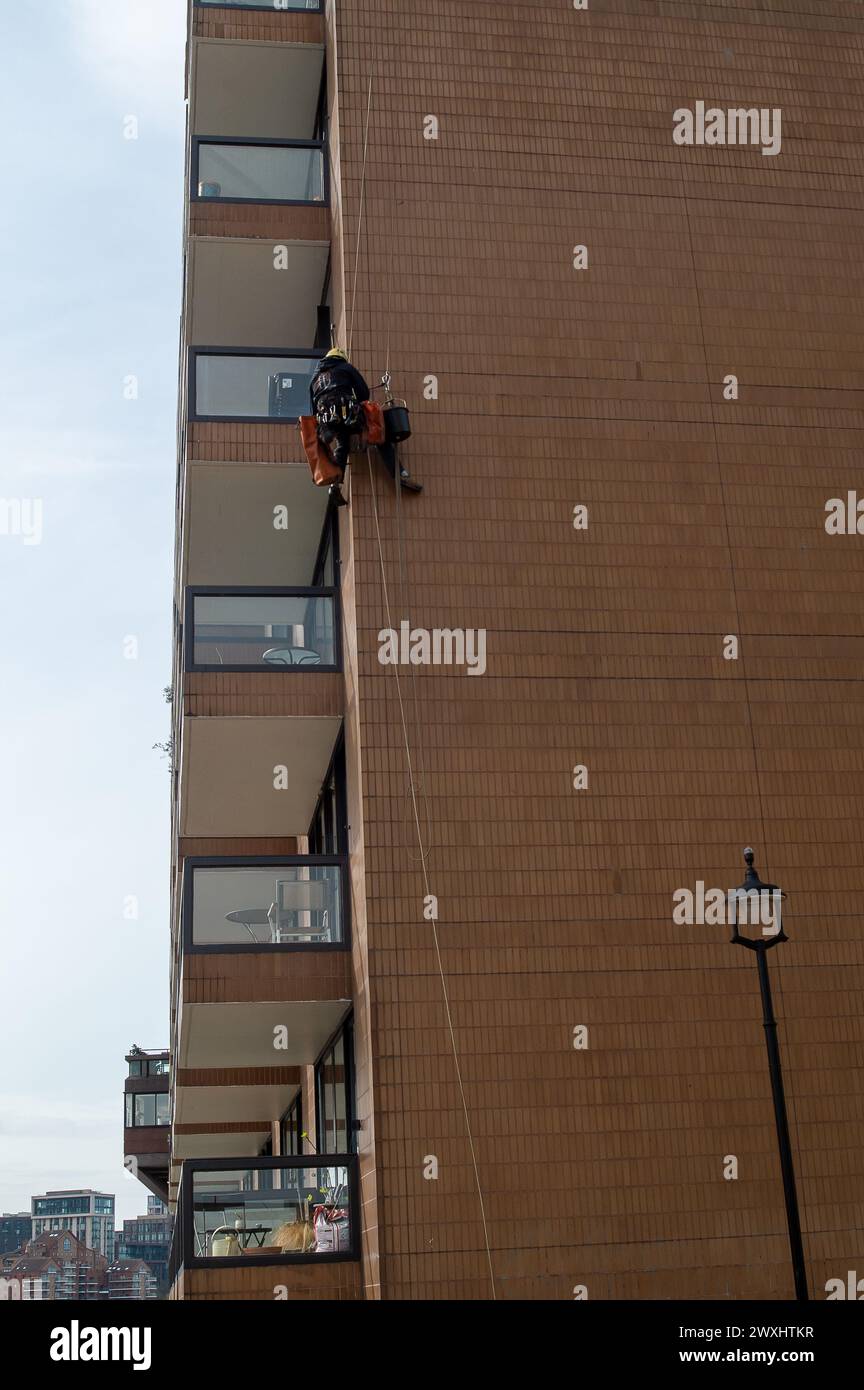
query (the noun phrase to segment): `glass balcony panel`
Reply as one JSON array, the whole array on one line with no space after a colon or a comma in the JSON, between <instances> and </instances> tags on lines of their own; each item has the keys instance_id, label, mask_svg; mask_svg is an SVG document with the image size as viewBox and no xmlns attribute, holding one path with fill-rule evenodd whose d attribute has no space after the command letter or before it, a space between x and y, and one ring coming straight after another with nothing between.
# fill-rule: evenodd
<instances>
[{"instance_id":1,"label":"glass balcony panel","mask_svg":"<svg viewBox=\"0 0 864 1390\"><path fill-rule=\"evenodd\" d=\"M286 12L295 11L302 11L319 12L321 7L321 0L268 0L243 0L195 0L196 5L203 7L269 9Z\"/></svg>"},{"instance_id":2,"label":"glass balcony panel","mask_svg":"<svg viewBox=\"0 0 864 1390\"><path fill-rule=\"evenodd\" d=\"M167 1091L157 1093L145 1093L127 1094L125 1098L126 1112L126 1128L143 1127L166 1126L170 1123L170 1099Z\"/></svg>"},{"instance_id":3,"label":"glass balcony panel","mask_svg":"<svg viewBox=\"0 0 864 1390\"><path fill-rule=\"evenodd\" d=\"M195 1257L216 1260L247 1256L306 1255L313 1259L319 1255L352 1254L355 1216L351 1201L347 1166L322 1164L296 1167L242 1168L236 1170L196 1171L192 1174L192 1214Z\"/></svg>"},{"instance_id":4,"label":"glass balcony panel","mask_svg":"<svg viewBox=\"0 0 864 1390\"><path fill-rule=\"evenodd\" d=\"M282 670L336 665L334 596L299 595L195 595L193 602L193 666L238 666L254 669Z\"/></svg>"},{"instance_id":5,"label":"glass balcony panel","mask_svg":"<svg viewBox=\"0 0 864 1390\"><path fill-rule=\"evenodd\" d=\"M317 356L286 357L282 356L211 354L201 353L195 358L195 406L198 417L215 417L295 420L310 411L309 388L318 360Z\"/></svg>"},{"instance_id":6,"label":"glass balcony panel","mask_svg":"<svg viewBox=\"0 0 864 1390\"><path fill-rule=\"evenodd\" d=\"M314 865L301 863L271 866L197 867L192 870L192 945L197 946L231 946L312 944L331 945L343 942L342 865Z\"/></svg>"},{"instance_id":7,"label":"glass balcony panel","mask_svg":"<svg viewBox=\"0 0 864 1390\"><path fill-rule=\"evenodd\" d=\"M198 145L198 197L209 199L324 203L324 157L321 148L271 145L208 143Z\"/></svg>"}]
</instances>

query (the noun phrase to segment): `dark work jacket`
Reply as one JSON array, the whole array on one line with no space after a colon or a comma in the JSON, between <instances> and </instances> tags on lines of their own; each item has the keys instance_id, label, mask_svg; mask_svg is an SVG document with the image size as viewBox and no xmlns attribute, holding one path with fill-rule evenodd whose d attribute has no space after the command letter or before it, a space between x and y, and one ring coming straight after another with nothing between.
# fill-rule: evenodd
<instances>
[{"instance_id":1,"label":"dark work jacket","mask_svg":"<svg viewBox=\"0 0 864 1390\"><path fill-rule=\"evenodd\" d=\"M321 359L310 385L311 411L314 415L320 406L338 402L353 400L360 402L368 401L370 397L369 388L361 373L350 363L342 359Z\"/></svg>"}]
</instances>

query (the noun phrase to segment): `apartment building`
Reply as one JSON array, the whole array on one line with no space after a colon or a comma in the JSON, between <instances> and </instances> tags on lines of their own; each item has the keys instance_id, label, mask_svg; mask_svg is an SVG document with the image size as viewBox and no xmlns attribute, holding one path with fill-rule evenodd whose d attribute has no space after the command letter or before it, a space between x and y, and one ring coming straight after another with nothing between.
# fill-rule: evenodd
<instances>
[{"instance_id":1,"label":"apartment building","mask_svg":"<svg viewBox=\"0 0 864 1390\"><path fill-rule=\"evenodd\" d=\"M0 1254L21 1249L32 1237L32 1219L29 1213L4 1213L0 1218Z\"/></svg>"},{"instance_id":2,"label":"apartment building","mask_svg":"<svg viewBox=\"0 0 864 1390\"><path fill-rule=\"evenodd\" d=\"M189 3L187 185L180 379L173 715L170 1207L177 1213L169 1279L175 1299L787 1299L794 1289L755 970L723 926L675 921L678 890L738 883L744 845L785 892L783 945L771 955L811 1296L860 1261L864 1143L860 818L863 760L860 538L826 529L826 505L857 488L862 419L861 123L854 76L864 43L864 17L854 0L590 0L209 2ZM339 514L311 481L296 430L317 358L335 342L374 384L387 370L413 416L405 457L424 494L400 496L372 454L355 456Z\"/></svg>"},{"instance_id":3,"label":"apartment building","mask_svg":"<svg viewBox=\"0 0 864 1390\"><path fill-rule=\"evenodd\" d=\"M61 1229L55 1233L34 1237L22 1250L6 1256L2 1262L3 1274L7 1282L6 1296L24 1301L92 1301L104 1296L108 1265L106 1257L74 1235L70 1229Z\"/></svg>"},{"instance_id":4,"label":"apartment building","mask_svg":"<svg viewBox=\"0 0 864 1390\"><path fill-rule=\"evenodd\" d=\"M153 1275L157 1292L161 1294L167 1291L168 1261L173 1225L172 1219L166 1207L151 1196L148 1200L148 1213L124 1221L122 1231L117 1234L117 1260L143 1262Z\"/></svg>"},{"instance_id":5,"label":"apartment building","mask_svg":"<svg viewBox=\"0 0 864 1390\"><path fill-rule=\"evenodd\" d=\"M87 1189L51 1191L31 1198L33 1236L30 1248L42 1237L55 1236L62 1232L69 1232L87 1247L98 1252L107 1259L113 1258L115 1196Z\"/></svg>"}]
</instances>

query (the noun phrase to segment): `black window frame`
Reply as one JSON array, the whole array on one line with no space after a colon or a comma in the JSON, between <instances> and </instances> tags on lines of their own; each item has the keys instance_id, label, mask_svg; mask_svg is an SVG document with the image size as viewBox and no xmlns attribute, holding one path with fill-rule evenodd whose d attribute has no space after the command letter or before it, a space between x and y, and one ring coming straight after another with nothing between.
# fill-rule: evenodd
<instances>
[{"instance_id":1,"label":"black window frame","mask_svg":"<svg viewBox=\"0 0 864 1390\"><path fill-rule=\"evenodd\" d=\"M274 4L273 0L269 3L239 4L232 0L193 0L194 8L225 8L243 11L261 11L279 14L321 14L323 10L322 0L314 0L314 4L310 7L305 3L299 8L285 8Z\"/></svg>"},{"instance_id":2,"label":"black window frame","mask_svg":"<svg viewBox=\"0 0 864 1390\"><path fill-rule=\"evenodd\" d=\"M351 950L351 936L350 887L347 855L286 855L273 856L187 856L183 863L181 922L181 936L183 955L327 952L343 952ZM266 943L244 942L217 944L193 944L194 871L199 868L219 868L223 869L269 867L293 867L335 866L341 870L342 938L339 942Z\"/></svg>"},{"instance_id":3,"label":"black window frame","mask_svg":"<svg viewBox=\"0 0 864 1390\"><path fill-rule=\"evenodd\" d=\"M315 138L310 140L248 137L224 137L209 135L194 135L191 141L189 203L231 204L261 206L292 206L328 208L330 183L328 145L326 138ZM322 157L322 199L247 198L230 196L210 197L199 193L199 177L200 149L201 145L216 145L299 148L320 150Z\"/></svg>"},{"instance_id":4,"label":"black window frame","mask_svg":"<svg viewBox=\"0 0 864 1390\"><path fill-rule=\"evenodd\" d=\"M183 1268L207 1269L292 1264L310 1265L340 1262L357 1262L361 1257L361 1214L358 1154L352 1152L332 1155L308 1155L273 1158L241 1157L210 1159L188 1159L183 1162L175 1227L175 1243L179 1239L179 1248L172 1246L170 1269L172 1283ZM195 1255L194 1198L194 1175L199 1172L229 1172L247 1168L255 1170L267 1169L322 1168L343 1166L347 1172L349 1201L351 1244L347 1251L324 1253L281 1252L277 1254L210 1257Z\"/></svg>"},{"instance_id":5,"label":"black window frame","mask_svg":"<svg viewBox=\"0 0 864 1390\"><path fill-rule=\"evenodd\" d=\"M183 667L185 673L249 672L266 675L322 673L342 672L342 623L339 586L261 586L195 585L185 588L185 607ZM283 667L266 664L195 664L194 659L195 640L194 617L194 601L198 596L223 597L289 597L328 598L333 600L334 610L333 631L334 663Z\"/></svg>"},{"instance_id":6,"label":"black window frame","mask_svg":"<svg viewBox=\"0 0 864 1390\"><path fill-rule=\"evenodd\" d=\"M281 1156L303 1156L303 1099L301 1086L294 1098L284 1112L279 1121L280 1131L280 1148ZM285 1149L286 1135L290 1129L294 1141L298 1146L296 1153Z\"/></svg>"},{"instance_id":7,"label":"black window frame","mask_svg":"<svg viewBox=\"0 0 864 1390\"><path fill-rule=\"evenodd\" d=\"M167 1129L170 1125L170 1100L168 1091L136 1091L125 1093L124 1102L124 1128L129 1129L152 1128ZM137 1119L138 1103L153 1098L154 1120L150 1121ZM164 1097L168 1101L167 1114L165 1119L161 1121L158 1118L159 1100ZM98 1209L98 1215L111 1214L108 1210Z\"/></svg>"},{"instance_id":8,"label":"black window frame","mask_svg":"<svg viewBox=\"0 0 864 1390\"><path fill-rule=\"evenodd\" d=\"M348 856L349 848L349 829L344 734L340 731L307 832L309 853L331 853ZM325 849L327 830L323 823L327 817L328 807L334 822L332 827L334 844L332 849Z\"/></svg>"},{"instance_id":9,"label":"black window frame","mask_svg":"<svg viewBox=\"0 0 864 1390\"><path fill-rule=\"evenodd\" d=\"M321 351L315 348L277 347L272 348L201 345L195 345L188 347L187 382L188 421L192 423L214 423L295 426L300 416L244 415L223 415L199 414L197 406L197 358L220 356L246 358L256 357L312 359L317 363L321 357Z\"/></svg>"},{"instance_id":10,"label":"black window frame","mask_svg":"<svg viewBox=\"0 0 864 1390\"><path fill-rule=\"evenodd\" d=\"M326 1152L321 1146L326 1140L323 1122L325 1118L322 1092L324 1088L323 1068L329 1055L333 1053L341 1038L343 1043L345 1102L345 1125L349 1151L356 1154L358 1149L356 1110L353 1012L338 1027L319 1055L314 1068L315 1124L316 1145L321 1155Z\"/></svg>"}]
</instances>

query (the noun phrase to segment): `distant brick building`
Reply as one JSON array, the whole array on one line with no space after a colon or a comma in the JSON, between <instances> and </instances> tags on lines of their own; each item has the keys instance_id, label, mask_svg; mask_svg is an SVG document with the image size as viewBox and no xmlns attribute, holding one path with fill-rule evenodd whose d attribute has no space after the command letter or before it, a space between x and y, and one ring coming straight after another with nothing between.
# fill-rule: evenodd
<instances>
[{"instance_id":1,"label":"distant brick building","mask_svg":"<svg viewBox=\"0 0 864 1390\"><path fill-rule=\"evenodd\" d=\"M123 1259L109 1263L103 1255L90 1248L68 1230L40 1236L28 1242L23 1250L7 1253L0 1262L0 1300L49 1301L143 1300L157 1297L157 1275L143 1260Z\"/></svg>"},{"instance_id":2,"label":"distant brick building","mask_svg":"<svg viewBox=\"0 0 864 1390\"><path fill-rule=\"evenodd\" d=\"M132 1258L125 1258L113 1262L107 1269L107 1284L105 1296L111 1301L129 1300L141 1301L157 1298L157 1277L148 1264L141 1260Z\"/></svg>"}]
</instances>

